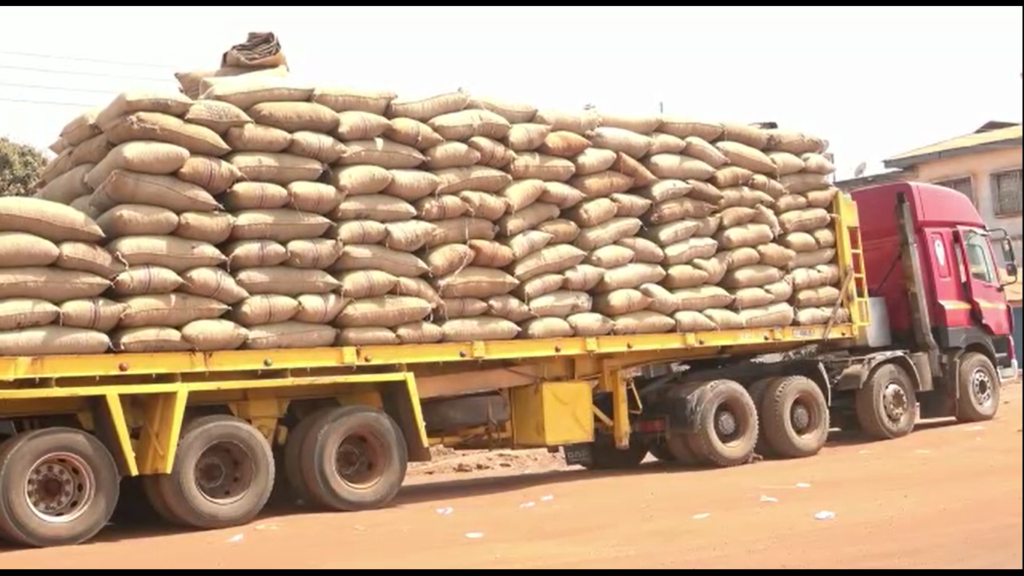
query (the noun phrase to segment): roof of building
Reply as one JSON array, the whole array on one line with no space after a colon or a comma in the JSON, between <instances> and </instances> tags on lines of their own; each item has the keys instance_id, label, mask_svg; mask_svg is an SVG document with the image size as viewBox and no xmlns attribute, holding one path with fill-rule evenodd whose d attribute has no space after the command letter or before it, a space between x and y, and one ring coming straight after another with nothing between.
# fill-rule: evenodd
<instances>
[{"instance_id":1,"label":"roof of building","mask_svg":"<svg viewBox=\"0 0 1024 576\"><path fill-rule=\"evenodd\" d=\"M1020 147L1022 143L1022 127L1019 123L1014 125L998 128L993 127L1005 123L989 122L976 132L915 149L892 157L883 161L886 168L904 168L925 162L943 158L1009 147Z\"/></svg>"}]
</instances>

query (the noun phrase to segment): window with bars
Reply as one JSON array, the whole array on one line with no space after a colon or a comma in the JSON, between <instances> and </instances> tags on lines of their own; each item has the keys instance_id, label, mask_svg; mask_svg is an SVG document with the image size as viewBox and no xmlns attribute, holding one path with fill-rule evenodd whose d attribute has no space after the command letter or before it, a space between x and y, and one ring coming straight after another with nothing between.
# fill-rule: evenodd
<instances>
[{"instance_id":1,"label":"window with bars","mask_svg":"<svg viewBox=\"0 0 1024 576\"><path fill-rule=\"evenodd\" d=\"M972 178L968 175L967 177L957 178L934 183L937 185L955 190L965 195L975 204L975 201Z\"/></svg>"},{"instance_id":2,"label":"window with bars","mask_svg":"<svg viewBox=\"0 0 1024 576\"><path fill-rule=\"evenodd\" d=\"M992 174L993 207L996 217L1018 216L1022 213L1021 169L1018 169Z\"/></svg>"}]
</instances>

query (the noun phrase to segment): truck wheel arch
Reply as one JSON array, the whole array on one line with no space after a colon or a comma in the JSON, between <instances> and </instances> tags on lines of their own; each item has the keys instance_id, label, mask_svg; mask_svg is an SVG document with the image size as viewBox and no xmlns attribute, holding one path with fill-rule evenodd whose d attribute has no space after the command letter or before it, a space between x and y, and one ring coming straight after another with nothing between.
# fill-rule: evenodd
<instances>
[{"instance_id":1,"label":"truck wheel arch","mask_svg":"<svg viewBox=\"0 0 1024 576\"><path fill-rule=\"evenodd\" d=\"M921 380L919 371L906 353L899 351L884 351L858 358L843 370L837 379L836 389L843 391L860 390L878 369L887 364L895 364L903 368L912 379L916 391L921 391Z\"/></svg>"}]
</instances>

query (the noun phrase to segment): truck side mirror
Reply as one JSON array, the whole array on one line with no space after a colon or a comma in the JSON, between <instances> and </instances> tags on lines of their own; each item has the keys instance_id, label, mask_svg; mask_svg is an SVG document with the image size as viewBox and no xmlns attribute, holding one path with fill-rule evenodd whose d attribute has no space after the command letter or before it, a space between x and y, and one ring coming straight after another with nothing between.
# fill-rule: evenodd
<instances>
[{"instance_id":1,"label":"truck side mirror","mask_svg":"<svg viewBox=\"0 0 1024 576\"><path fill-rule=\"evenodd\" d=\"M1018 277L1019 270L1015 262L1011 261L1007 263L1005 267L1007 275L1011 277L1012 279L1011 283L1015 283Z\"/></svg>"}]
</instances>

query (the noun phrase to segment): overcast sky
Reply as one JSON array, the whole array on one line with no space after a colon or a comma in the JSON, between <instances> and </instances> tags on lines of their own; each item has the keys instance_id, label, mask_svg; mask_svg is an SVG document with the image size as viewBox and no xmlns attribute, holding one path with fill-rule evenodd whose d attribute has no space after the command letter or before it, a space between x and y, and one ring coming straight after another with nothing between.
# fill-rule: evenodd
<instances>
[{"instance_id":1,"label":"overcast sky","mask_svg":"<svg viewBox=\"0 0 1024 576\"><path fill-rule=\"evenodd\" d=\"M193 6L113 8L47 7L0 7L0 134L41 147L49 144L68 120L91 105L104 105L118 92L133 88L176 90L173 71L217 68L221 53L253 31L274 31L279 37L295 78L305 82L391 89L403 96L426 96L458 88L549 108L576 110L587 104L621 112L656 113L661 102L666 113L745 122L769 120L830 139L841 177L849 177L857 164L867 160L870 173L880 170L882 158L971 131L989 120L1021 121L1022 8L901 8L879 7L834 8L662 7L638 8L521 7L506 8L348 7L225 8Z\"/></svg>"}]
</instances>

